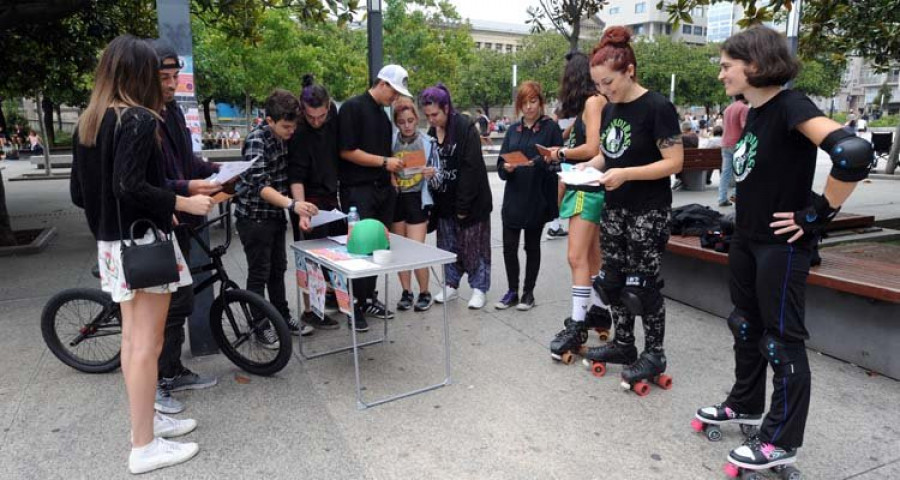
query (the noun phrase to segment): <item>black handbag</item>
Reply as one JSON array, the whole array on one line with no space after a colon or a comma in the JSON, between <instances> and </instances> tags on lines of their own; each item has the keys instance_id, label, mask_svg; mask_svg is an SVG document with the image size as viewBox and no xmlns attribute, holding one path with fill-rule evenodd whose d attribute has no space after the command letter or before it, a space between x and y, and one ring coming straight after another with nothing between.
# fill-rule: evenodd
<instances>
[{"instance_id":1,"label":"black handbag","mask_svg":"<svg viewBox=\"0 0 900 480\"><path fill-rule=\"evenodd\" d=\"M178 282L180 276L175 251L175 247L170 235L160 235L160 231L150 219L140 219L133 222L130 227L129 234L131 245L127 244L124 234L122 236L121 246L122 268L126 283L129 289L140 289ZM144 223L148 224L156 240L148 244L139 245L135 242L134 233L135 226ZM117 205L119 216L119 227L122 232L122 224L120 203L117 199Z\"/></svg>"}]
</instances>

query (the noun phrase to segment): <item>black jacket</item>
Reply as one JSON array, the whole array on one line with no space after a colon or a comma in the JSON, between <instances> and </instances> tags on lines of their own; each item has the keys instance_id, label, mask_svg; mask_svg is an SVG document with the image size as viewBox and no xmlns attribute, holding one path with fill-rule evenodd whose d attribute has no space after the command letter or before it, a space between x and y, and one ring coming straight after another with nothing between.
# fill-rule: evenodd
<instances>
[{"instance_id":1,"label":"black jacket","mask_svg":"<svg viewBox=\"0 0 900 480\"><path fill-rule=\"evenodd\" d=\"M545 115L530 128L525 127L522 121L512 124L506 134L499 154L519 151L534 162L534 166L521 166L509 173L504 169L505 162L502 157L498 157L497 171L500 178L506 181L501 216L504 227L522 229L540 228L547 222L558 216L557 192L558 178L552 166L544 162L543 157L539 155L535 145L540 144L546 147L562 146L562 133L557 123Z\"/></svg>"},{"instance_id":2,"label":"black jacket","mask_svg":"<svg viewBox=\"0 0 900 480\"><path fill-rule=\"evenodd\" d=\"M190 132L186 125L184 114L176 101L167 103L163 120L160 124L162 140L162 148L166 178L166 187L177 194L186 197L190 196L188 185L191 180L204 179L209 177L219 170L218 164L205 161L194 154ZM205 221L205 217L192 215L182 212L178 212L179 223L195 226L200 225Z\"/></svg>"},{"instance_id":3,"label":"black jacket","mask_svg":"<svg viewBox=\"0 0 900 480\"><path fill-rule=\"evenodd\" d=\"M113 109L108 109L103 118L95 146L87 147L80 144L76 130L73 151L73 161L70 183L70 192L73 203L84 209L90 229L98 241L117 241L123 238L118 219L116 199L120 199L124 238L128 238L128 231L132 223L139 219L150 219L163 231L170 232L177 194L166 189L162 155L157 133L158 129L158 119L145 109L134 107L121 112L121 121L117 128L117 115ZM135 238L143 237L148 227L142 225L134 231Z\"/></svg>"},{"instance_id":4,"label":"black jacket","mask_svg":"<svg viewBox=\"0 0 900 480\"><path fill-rule=\"evenodd\" d=\"M319 129L314 129L302 119L298 121L298 128L288 144L288 175L289 183L303 183L305 195L309 201L318 200L328 204L316 205L325 208L331 206L337 198L338 184L338 166L340 160L338 146L338 112L336 106L332 103L330 107L327 120Z\"/></svg>"},{"instance_id":5,"label":"black jacket","mask_svg":"<svg viewBox=\"0 0 900 480\"><path fill-rule=\"evenodd\" d=\"M443 144L437 143L442 163L443 177L440 186L432 191L435 204L433 214L441 218L464 217L459 221L465 226L489 219L492 208L492 198L477 128L469 119L454 112L448 119L447 131ZM429 135L436 138L435 130L432 126L428 131Z\"/></svg>"}]
</instances>

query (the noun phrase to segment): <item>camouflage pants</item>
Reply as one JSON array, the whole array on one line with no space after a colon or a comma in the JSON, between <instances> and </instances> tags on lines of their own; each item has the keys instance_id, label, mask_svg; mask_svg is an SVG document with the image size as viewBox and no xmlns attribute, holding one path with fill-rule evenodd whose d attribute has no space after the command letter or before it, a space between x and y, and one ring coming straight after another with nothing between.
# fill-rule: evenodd
<instances>
[{"instance_id":1,"label":"camouflage pants","mask_svg":"<svg viewBox=\"0 0 900 480\"><path fill-rule=\"evenodd\" d=\"M621 278L636 275L648 279L657 279L660 273L661 259L669 237L670 208L641 211L633 211L622 208L607 207L603 210L601 227L602 231L601 244L604 257L604 271L616 273ZM660 307L642 315L645 338L645 350L662 351L665 328L665 303L660 301ZM610 306L615 326L615 339L623 343L634 343L634 328L635 316L620 302L615 302L619 304Z\"/></svg>"}]
</instances>

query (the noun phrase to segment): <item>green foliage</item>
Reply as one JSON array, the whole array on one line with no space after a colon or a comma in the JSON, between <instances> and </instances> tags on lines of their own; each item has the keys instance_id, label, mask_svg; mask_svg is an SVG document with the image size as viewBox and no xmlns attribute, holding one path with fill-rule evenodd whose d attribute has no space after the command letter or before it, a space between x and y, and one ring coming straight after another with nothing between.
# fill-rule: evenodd
<instances>
[{"instance_id":1,"label":"green foliage","mask_svg":"<svg viewBox=\"0 0 900 480\"><path fill-rule=\"evenodd\" d=\"M837 94L840 84L841 76L845 66L845 62L833 60L829 58L823 58L821 59L801 59L802 63L802 68L793 85L794 89L801 91L809 95L824 97L831 97Z\"/></svg>"},{"instance_id":2,"label":"green foliage","mask_svg":"<svg viewBox=\"0 0 900 480\"><path fill-rule=\"evenodd\" d=\"M717 45L696 46L670 40L666 37L659 37L653 41L645 40L635 42L633 46L638 64L637 71L639 82L645 87L668 96L671 83L671 75L675 73L675 104L683 106L701 105L705 106L720 105L728 103L723 87L717 78L719 53Z\"/></svg>"},{"instance_id":3,"label":"green foliage","mask_svg":"<svg viewBox=\"0 0 900 480\"><path fill-rule=\"evenodd\" d=\"M359 10L359 0L192 0L191 5L192 13L210 23L217 25L224 31L228 31L244 38L249 38L254 32L254 23L258 22L261 11L272 10L280 10L288 12L292 17L303 23L314 24L335 21L341 26L352 20L353 14Z\"/></svg>"},{"instance_id":4,"label":"green foliage","mask_svg":"<svg viewBox=\"0 0 900 480\"><path fill-rule=\"evenodd\" d=\"M559 83L565 64L565 56L569 49L569 45L566 39L554 32L547 31L542 33L536 33L529 35L523 39L522 47L516 55L516 61L518 65L518 80L520 84L526 80L536 81L542 85L545 95L549 101L556 98L558 91Z\"/></svg>"},{"instance_id":5,"label":"green foliage","mask_svg":"<svg viewBox=\"0 0 900 480\"><path fill-rule=\"evenodd\" d=\"M884 115L877 120L871 120L868 124L869 127L895 127L900 124L900 115Z\"/></svg>"},{"instance_id":6,"label":"green foliage","mask_svg":"<svg viewBox=\"0 0 900 480\"><path fill-rule=\"evenodd\" d=\"M540 7L528 7L527 12L531 18L525 22L532 24L532 33L539 33L549 30L545 25L545 21L568 42L570 51L578 50L581 24L582 20L591 18L599 12L608 1L604 0L540 0Z\"/></svg>"},{"instance_id":7,"label":"green foliage","mask_svg":"<svg viewBox=\"0 0 900 480\"><path fill-rule=\"evenodd\" d=\"M443 82L454 95L459 88L462 68L473 60L474 44L470 34L470 25L463 21L452 4L444 0L386 0L384 14L384 64L395 63L407 69L409 73L409 88L414 94L438 82Z\"/></svg>"},{"instance_id":8,"label":"green foliage","mask_svg":"<svg viewBox=\"0 0 900 480\"><path fill-rule=\"evenodd\" d=\"M891 100L892 96L892 89L890 85L886 82L884 82L873 99L872 104L873 108L880 108L884 105L888 104Z\"/></svg>"},{"instance_id":9,"label":"green foliage","mask_svg":"<svg viewBox=\"0 0 900 480\"><path fill-rule=\"evenodd\" d=\"M476 51L475 58L463 68L460 89L455 101L458 106L477 106L482 108L486 115L490 116L489 112L490 106L503 105L511 103L512 95L512 72L513 56L492 50L483 49Z\"/></svg>"}]
</instances>

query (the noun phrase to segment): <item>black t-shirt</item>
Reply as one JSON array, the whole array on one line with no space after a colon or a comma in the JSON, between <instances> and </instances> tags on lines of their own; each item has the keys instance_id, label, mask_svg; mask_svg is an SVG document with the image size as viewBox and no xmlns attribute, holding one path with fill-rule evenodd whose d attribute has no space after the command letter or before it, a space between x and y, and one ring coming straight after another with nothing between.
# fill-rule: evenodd
<instances>
[{"instance_id":1,"label":"black t-shirt","mask_svg":"<svg viewBox=\"0 0 900 480\"><path fill-rule=\"evenodd\" d=\"M662 156L657 146L657 141L679 135L680 131L677 113L674 106L663 96L657 92L649 91L633 101L626 103L607 103L603 110L601 129L601 149L604 156L607 169L634 167L648 165L660 160ZM672 205L672 196L669 177L647 181L628 181L615 190L606 192L606 204L611 207L638 210L646 210L664 208Z\"/></svg>"},{"instance_id":2,"label":"black t-shirt","mask_svg":"<svg viewBox=\"0 0 900 480\"><path fill-rule=\"evenodd\" d=\"M392 156L392 124L382 106L377 103L370 93L366 92L346 101L341 107L338 115L339 133L339 149L350 151L358 149L370 154L388 157ZM339 177L342 187L378 182L390 182L390 174L380 166L374 167L361 166L349 161L341 159L339 163Z\"/></svg>"},{"instance_id":3,"label":"black t-shirt","mask_svg":"<svg viewBox=\"0 0 900 480\"><path fill-rule=\"evenodd\" d=\"M326 197L330 199L337 195L339 153L338 148L338 125L337 110L333 102L330 107L327 120L320 128L314 129L303 120L299 121L297 131L288 144L288 175L289 183L303 183L306 197Z\"/></svg>"},{"instance_id":4,"label":"black t-shirt","mask_svg":"<svg viewBox=\"0 0 900 480\"><path fill-rule=\"evenodd\" d=\"M784 243L791 235L776 236L769 225L773 220L773 214L777 212L791 212L803 209L810 203L810 195L816 164L817 146L796 129L797 125L823 114L804 94L790 90L784 90L758 108L750 108L742 136L735 146L733 165L734 177L737 183L736 230L738 234L752 240L770 243Z\"/></svg>"}]
</instances>

